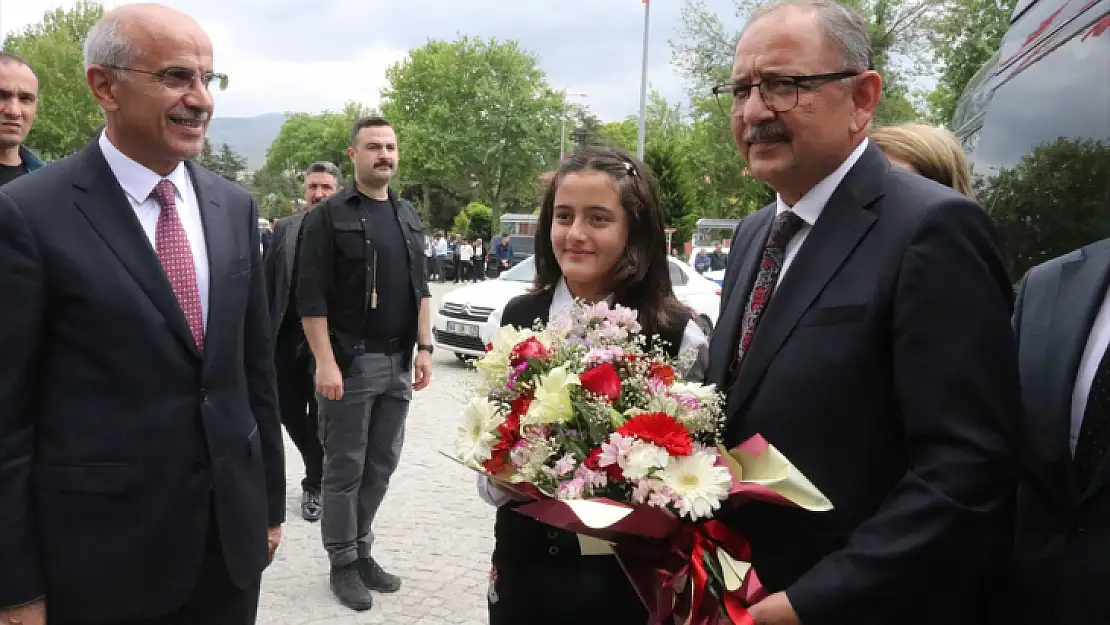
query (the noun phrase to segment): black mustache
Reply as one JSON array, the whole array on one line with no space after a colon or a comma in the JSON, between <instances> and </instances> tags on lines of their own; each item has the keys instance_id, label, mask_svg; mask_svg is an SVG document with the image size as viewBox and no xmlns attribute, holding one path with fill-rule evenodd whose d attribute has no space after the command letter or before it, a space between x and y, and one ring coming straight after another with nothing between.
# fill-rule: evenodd
<instances>
[{"instance_id":1,"label":"black mustache","mask_svg":"<svg viewBox=\"0 0 1110 625\"><path fill-rule=\"evenodd\" d=\"M745 132L743 136L744 141L748 143L784 141L790 141L792 138L792 133L786 128L780 125L769 123L749 127Z\"/></svg>"}]
</instances>

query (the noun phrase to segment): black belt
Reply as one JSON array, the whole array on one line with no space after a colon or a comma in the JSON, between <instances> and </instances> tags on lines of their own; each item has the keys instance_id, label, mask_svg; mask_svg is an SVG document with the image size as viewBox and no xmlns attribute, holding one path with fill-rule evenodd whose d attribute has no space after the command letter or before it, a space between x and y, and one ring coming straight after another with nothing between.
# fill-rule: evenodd
<instances>
[{"instance_id":1,"label":"black belt","mask_svg":"<svg viewBox=\"0 0 1110 625\"><path fill-rule=\"evenodd\" d=\"M404 339L361 339L355 346L356 354L370 353L387 354L393 354L400 353L411 347L413 341Z\"/></svg>"}]
</instances>

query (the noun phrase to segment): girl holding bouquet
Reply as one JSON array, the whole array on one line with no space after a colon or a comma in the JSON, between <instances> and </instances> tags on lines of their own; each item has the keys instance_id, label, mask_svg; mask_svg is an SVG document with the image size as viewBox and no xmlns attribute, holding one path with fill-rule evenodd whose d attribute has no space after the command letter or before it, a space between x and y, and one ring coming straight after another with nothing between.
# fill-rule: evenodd
<instances>
[{"instance_id":1,"label":"girl holding bouquet","mask_svg":"<svg viewBox=\"0 0 1110 625\"><path fill-rule=\"evenodd\" d=\"M707 361L707 340L688 309L674 297L666 254L664 219L651 171L621 149L586 146L564 162L546 190L535 238L535 283L531 292L512 299L500 314L491 315L490 328L505 324L526 329L570 310L577 298L590 303L604 301L636 310L644 335L662 340L672 359L690 349L694 356L679 373L686 379L701 380ZM494 550L488 600L491 625L570 625L593 622L609 625L645 625L649 614L606 544L582 539L576 534L548 526L513 510L520 502L481 476L478 489L484 499L497 507Z\"/></svg>"}]
</instances>

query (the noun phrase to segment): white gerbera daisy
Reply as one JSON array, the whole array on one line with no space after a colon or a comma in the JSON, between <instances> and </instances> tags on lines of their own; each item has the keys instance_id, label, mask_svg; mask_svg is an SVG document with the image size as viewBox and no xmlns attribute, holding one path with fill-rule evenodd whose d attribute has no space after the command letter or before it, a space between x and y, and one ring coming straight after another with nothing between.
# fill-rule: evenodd
<instances>
[{"instance_id":1,"label":"white gerbera daisy","mask_svg":"<svg viewBox=\"0 0 1110 625\"><path fill-rule=\"evenodd\" d=\"M459 426L459 435L456 440L456 453L460 460L472 466L478 466L492 457L492 448L499 440L498 427L504 423L504 418L498 412L498 407L483 398L477 397L471 399L465 407Z\"/></svg>"},{"instance_id":2,"label":"white gerbera daisy","mask_svg":"<svg viewBox=\"0 0 1110 625\"><path fill-rule=\"evenodd\" d=\"M716 466L716 457L712 453L698 452L689 456L681 457L671 457L665 468L657 475L671 490L680 514L688 517L693 520L710 517L720 506L720 502L727 497L732 483L732 475L726 467Z\"/></svg>"}]
</instances>

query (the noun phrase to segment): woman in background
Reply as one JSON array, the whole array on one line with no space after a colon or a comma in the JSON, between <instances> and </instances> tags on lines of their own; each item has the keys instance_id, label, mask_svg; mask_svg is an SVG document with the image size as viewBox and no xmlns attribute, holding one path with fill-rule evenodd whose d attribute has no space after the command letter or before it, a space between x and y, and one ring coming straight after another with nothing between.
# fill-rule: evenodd
<instances>
[{"instance_id":1,"label":"woman in background","mask_svg":"<svg viewBox=\"0 0 1110 625\"><path fill-rule=\"evenodd\" d=\"M921 124L903 124L876 128L871 134L871 138L893 164L952 188L970 199L975 200L971 182L971 171L963 148L952 133L942 128Z\"/></svg>"}]
</instances>

